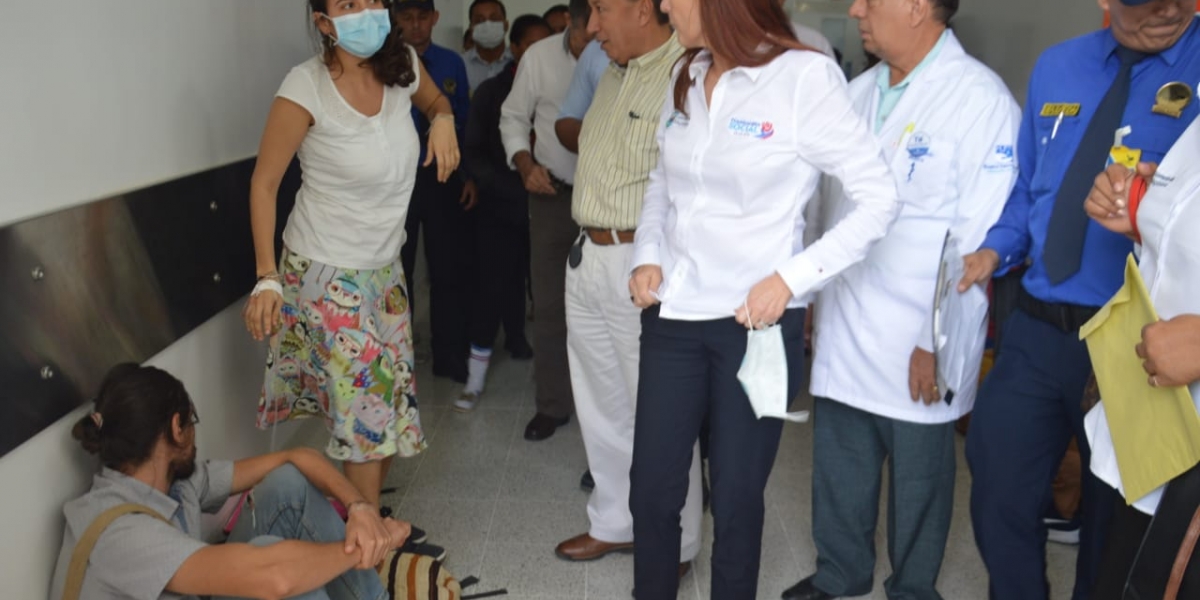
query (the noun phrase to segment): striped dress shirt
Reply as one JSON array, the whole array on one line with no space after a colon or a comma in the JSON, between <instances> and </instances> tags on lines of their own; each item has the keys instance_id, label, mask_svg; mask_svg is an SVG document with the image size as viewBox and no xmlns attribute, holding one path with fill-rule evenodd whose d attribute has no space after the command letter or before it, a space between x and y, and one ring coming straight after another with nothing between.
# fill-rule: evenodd
<instances>
[{"instance_id":1,"label":"striped dress shirt","mask_svg":"<svg viewBox=\"0 0 1200 600\"><path fill-rule=\"evenodd\" d=\"M579 152L572 203L573 218L580 226L604 229L633 230L637 227L650 174L657 164L659 155L656 133L660 113L666 100L673 67L684 51L673 33L669 40L656 49L633 60L624 68L612 63L601 78L592 104L583 121L579 144Z\"/></svg>"}]
</instances>

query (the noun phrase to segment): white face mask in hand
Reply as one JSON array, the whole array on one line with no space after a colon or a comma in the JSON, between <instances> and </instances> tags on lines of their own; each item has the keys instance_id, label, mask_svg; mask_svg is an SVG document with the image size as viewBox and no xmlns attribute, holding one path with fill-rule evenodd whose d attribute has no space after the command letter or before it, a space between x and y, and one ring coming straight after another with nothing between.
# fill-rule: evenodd
<instances>
[{"instance_id":1,"label":"white face mask in hand","mask_svg":"<svg viewBox=\"0 0 1200 600\"><path fill-rule=\"evenodd\" d=\"M790 400L788 396L788 369L786 352L782 335L782 327L777 324L761 330L748 330L746 352L737 376L750 401L751 406L759 419L766 417L785 419L794 422L806 422L809 417L808 411L788 412Z\"/></svg>"}]
</instances>

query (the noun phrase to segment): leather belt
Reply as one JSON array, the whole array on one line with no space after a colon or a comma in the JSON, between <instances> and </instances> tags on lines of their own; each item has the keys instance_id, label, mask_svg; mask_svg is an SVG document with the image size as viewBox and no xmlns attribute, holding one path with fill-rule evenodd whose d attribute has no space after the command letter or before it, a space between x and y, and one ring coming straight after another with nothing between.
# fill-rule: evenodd
<instances>
[{"instance_id":1,"label":"leather belt","mask_svg":"<svg viewBox=\"0 0 1200 600\"><path fill-rule=\"evenodd\" d=\"M1017 306L1024 312L1036 319L1052 325L1066 333L1076 332L1098 312L1098 308L1064 303L1051 303L1040 300L1029 294L1022 285L1017 300Z\"/></svg>"},{"instance_id":2,"label":"leather belt","mask_svg":"<svg viewBox=\"0 0 1200 600\"><path fill-rule=\"evenodd\" d=\"M557 177L552 174L549 175L552 185L558 190L564 192L569 192L573 191L573 185Z\"/></svg>"},{"instance_id":3,"label":"leather belt","mask_svg":"<svg viewBox=\"0 0 1200 600\"><path fill-rule=\"evenodd\" d=\"M625 230L605 229L586 227L584 230L591 241L594 245L604 246L633 243L635 235L635 230Z\"/></svg>"}]
</instances>

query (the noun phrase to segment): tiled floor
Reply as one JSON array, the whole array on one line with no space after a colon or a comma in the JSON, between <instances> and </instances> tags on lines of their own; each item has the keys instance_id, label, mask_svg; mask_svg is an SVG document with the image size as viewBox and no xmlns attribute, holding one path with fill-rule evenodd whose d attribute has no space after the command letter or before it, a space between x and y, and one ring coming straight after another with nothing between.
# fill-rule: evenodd
<instances>
[{"instance_id":1,"label":"tiled floor","mask_svg":"<svg viewBox=\"0 0 1200 600\"><path fill-rule=\"evenodd\" d=\"M386 483L397 491L384 497L384 502L396 508L397 515L428 530L431 542L447 547L449 569L460 578L473 575L482 580L469 593L505 588L511 600L628 600L632 586L632 556L619 555L580 565L556 559L552 550L559 541L587 530L586 495L577 484L587 465L578 425L573 421L549 440L529 443L522 438L523 427L533 413L532 363L511 361L502 350L494 360L485 394L474 414L457 414L448 407L461 388L449 380L433 378L428 363L417 365L421 415L431 448L420 457L396 461ZM815 556L810 527L811 425L787 423L767 493L767 513L758 599L772 599L815 567ZM955 514L938 590L946 600L985 600L986 577L973 540L968 510L969 480L960 445ZM1074 569L1075 549L1050 543L1048 558L1053 600L1069 599ZM683 582L679 598L708 598L711 548L711 519L705 515L706 542L695 567ZM879 558L874 592L862 598L885 600L882 584L888 573L885 533L886 515L881 515L876 551ZM301 437L319 447L324 443L324 431L309 427ZM419 337L429 340L427 321L418 314ZM419 353L428 355L424 343Z\"/></svg>"}]
</instances>

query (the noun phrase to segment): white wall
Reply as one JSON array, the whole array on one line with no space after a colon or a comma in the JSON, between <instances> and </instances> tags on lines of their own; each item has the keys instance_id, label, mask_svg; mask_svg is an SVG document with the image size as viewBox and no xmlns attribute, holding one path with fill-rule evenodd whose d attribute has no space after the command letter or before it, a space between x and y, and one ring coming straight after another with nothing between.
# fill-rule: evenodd
<instances>
[{"instance_id":1,"label":"white wall","mask_svg":"<svg viewBox=\"0 0 1200 600\"><path fill-rule=\"evenodd\" d=\"M1103 14L1095 0L1013 0L1002 2L983 0L962 0L959 11L953 22L956 33L968 51L996 71L1008 84L1017 100L1023 104L1029 74L1038 55L1051 45L1096 29L1102 24ZM819 30L847 15L851 0L788 0L785 5L794 19ZM851 75L861 72L865 62L855 20L846 18L845 45L841 48L847 61L852 64Z\"/></svg>"},{"instance_id":2,"label":"white wall","mask_svg":"<svg viewBox=\"0 0 1200 600\"><path fill-rule=\"evenodd\" d=\"M1029 74L1038 55L1049 46L1097 29L1102 25L1104 15L1095 0L1016 0L1005 2L996 2L984 0L963 0L958 14L953 21L956 32L967 51L997 72L1007 83L1019 103L1024 104Z\"/></svg>"},{"instance_id":3,"label":"white wall","mask_svg":"<svg viewBox=\"0 0 1200 600\"><path fill-rule=\"evenodd\" d=\"M52 5L41 2L4 2L5 33L0 38L0 81L4 81L0 104L0 226L253 156L272 95L289 68L312 54L305 0L206 0L195 2L62 0ZM0 460L0 566L1 598L44 599L61 537L61 503L87 488L94 465L68 435L77 413L58 422ZM262 379L263 349L250 341L240 322L239 307L230 308L149 361L179 376L194 396L201 419L199 446L203 457L236 457L267 450L270 437L253 429L254 408ZM283 427L277 432L281 440L292 431Z\"/></svg>"}]
</instances>

